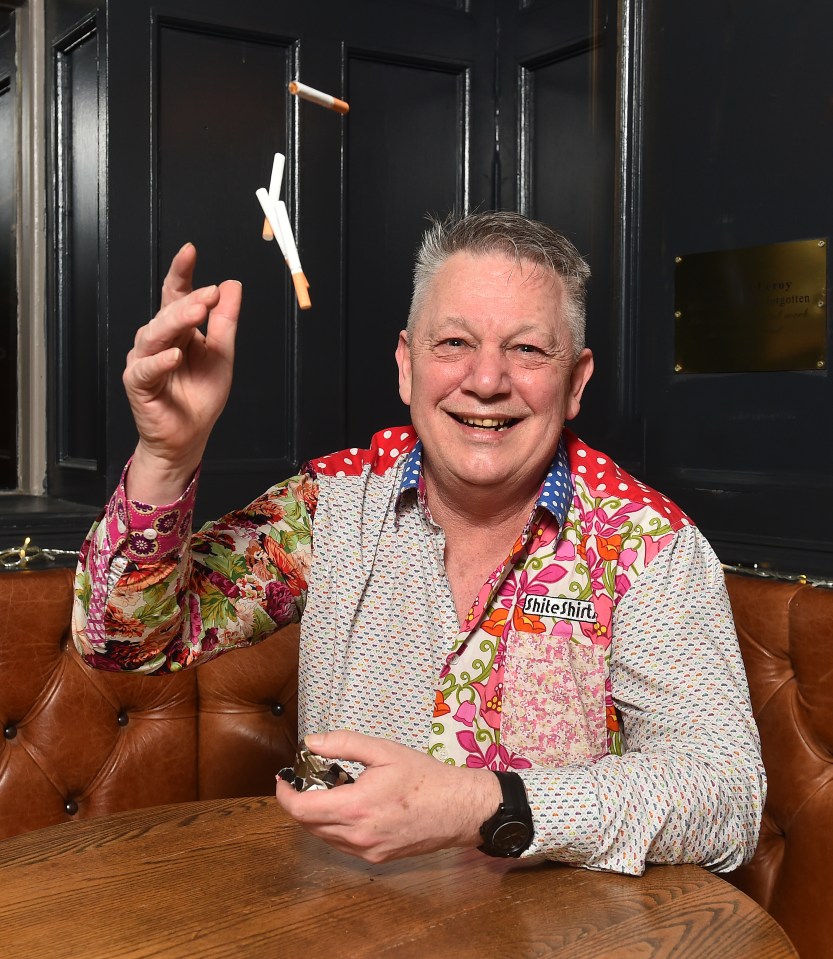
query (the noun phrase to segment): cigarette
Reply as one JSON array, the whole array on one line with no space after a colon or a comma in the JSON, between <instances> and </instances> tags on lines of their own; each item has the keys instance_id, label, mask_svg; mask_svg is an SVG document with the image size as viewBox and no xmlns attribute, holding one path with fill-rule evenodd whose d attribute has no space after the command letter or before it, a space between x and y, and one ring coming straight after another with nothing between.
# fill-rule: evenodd
<instances>
[{"instance_id":1,"label":"cigarette","mask_svg":"<svg viewBox=\"0 0 833 959\"><path fill-rule=\"evenodd\" d=\"M308 284L302 271L291 275L293 280L300 310L306 310L311 308L311 301L308 292Z\"/></svg>"},{"instance_id":2,"label":"cigarette","mask_svg":"<svg viewBox=\"0 0 833 959\"><path fill-rule=\"evenodd\" d=\"M310 87L297 81L291 81L288 85L289 92L301 98L330 109L343 115L349 112L349 104L344 101Z\"/></svg>"},{"instance_id":3,"label":"cigarette","mask_svg":"<svg viewBox=\"0 0 833 959\"><path fill-rule=\"evenodd\" d=\"M281 199L276 205L278 224L283 241L286 248L286 261L291 273L299 305L302 310L309 309L311 304L308 292L309 285L303 272L285 204Z\"/></svg>"},{"instance_id":4,"label":"cigarette","mask_svg":"<svg viewBox=\"0 0 833 959\"><path fill-rule=\"evenodd\" d=\"M281 186L284 169L285 159L284 155L276 152L274 155L273 165L268 193L273 203L277 203L280 196ZM274 232L269 222L269 218L265 216L262 231L262 238L267 241L271 241L274 237Z\"/></svg>"},{"instance_id":5,"label":"cigarette","mask_svg":"<svg viewBox=\"0 0 833 959\"><path fill-rule=\"evenodd\" d=\"M265 217L265 222L269 227L272 238L276 239L283 255L286 260L287 252L284 240L281 234L280 225L276 206L272 201L266 188L260 188L256 191L256 195L262 207Z\"/></svg>"},{"instance_id":6,"label":"cigarette","mask_svg":"<svg viewBox=\"0 0 833 959\"><path fill-rule=\"evenodd\" d=\"M300 309L305 310L311 308L311 303L308 292L309 284L303 272L285 204L282 200L273 203L266 188L260 188L255 192L291 273Z\"/></svg>"},{"instance_id":7,"label":"cigarette","mask_svg":"<svg viewBox=\"0 0 833 959\"><path fill-rule=\"evenodd\" d=\"M279 201L285 162L285 156L279 152L274 154L272 171L270 180L269 193L270 198L275 205Z\"/></svg>"}]
</instances>

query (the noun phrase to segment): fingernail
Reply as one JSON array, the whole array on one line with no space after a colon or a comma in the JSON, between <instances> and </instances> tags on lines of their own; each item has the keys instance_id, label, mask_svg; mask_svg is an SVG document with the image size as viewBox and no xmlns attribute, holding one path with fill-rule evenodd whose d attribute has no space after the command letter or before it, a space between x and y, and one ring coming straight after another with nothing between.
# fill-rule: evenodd
<instances>
[{"instance_id":1,"label":"fingernail","mask_svg":"<svg viewBox=\"0 0 833 959\"><path fill-rule=\"evenodd\" d=\"M193 243L190 241L185 242L178 252L183 252L188 248L193 246Z\"/></svg>"}]
</instances>

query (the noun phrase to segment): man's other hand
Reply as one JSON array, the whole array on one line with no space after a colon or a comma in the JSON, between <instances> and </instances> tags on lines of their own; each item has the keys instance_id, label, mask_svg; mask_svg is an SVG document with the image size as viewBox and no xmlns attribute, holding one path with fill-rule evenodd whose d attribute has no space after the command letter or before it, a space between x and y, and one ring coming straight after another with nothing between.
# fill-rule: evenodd
<instances>
[{"instance_id":1,"label":"man's other hand","mask_svg":"<svg viewBox=\"0 0 833 959\"><path fill-rule=\"evenodd\" d=\"M354 783L327 790L296 791L287 783L279 779L275 793L281 806L307 830L343 851L373 863L422 854L453 846L475 846L481 842L479 826L496 812L502 797L499 781L491 771L446 765L424 753L387 740L345 730L305 737L307 746L316 754L328 758L358 761L366 768Z\"/></svg>"}]
</instances>

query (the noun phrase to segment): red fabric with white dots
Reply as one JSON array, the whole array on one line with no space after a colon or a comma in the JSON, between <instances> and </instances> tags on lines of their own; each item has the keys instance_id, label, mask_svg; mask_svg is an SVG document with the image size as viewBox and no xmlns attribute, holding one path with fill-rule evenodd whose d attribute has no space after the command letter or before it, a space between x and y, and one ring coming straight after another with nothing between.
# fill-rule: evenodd
<instances>
[{"instance_id":1,"label":"red fabric with white dots","mask_svg":"<svg viewBox=\"0 0 833 959\"><path fill-rule=\"evenodd\" d=\"M369 449L360 449L355 447L337 452L318 459L311 460L310 464L317 473L336 477L360 475L368 464L372 472L379 475L383 474L394 465L401 454L411 452L418 439L417 435L412 425L386 429L378 432L372 437Z\"/></svg>"},{"instance_id":2,"label":"red fabric with white dots","mask_svg":"<svg viewBox=\"0 0 833 959\"><path fill-rule=\"evenodd\" d=\"M690 518L669 498L642 483L625 471L606 455L587 445L565 427L564 435L571 472L582 479L591 495L607 498L614 496L647 505L666 517L673 528L691 524Z\"/></svg>"}]
</instances>

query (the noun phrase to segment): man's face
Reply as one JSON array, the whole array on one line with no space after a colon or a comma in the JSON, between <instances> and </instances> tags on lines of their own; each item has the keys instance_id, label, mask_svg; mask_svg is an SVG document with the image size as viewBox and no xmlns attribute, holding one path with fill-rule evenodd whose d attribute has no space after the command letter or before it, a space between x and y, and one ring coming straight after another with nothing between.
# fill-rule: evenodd
<instances>
[{"instance_id":1,"label":"man's face","mask_svg":"<svg viewBox=\"0 0 833 959\"><path fill-rule=\"evenodd\" d=\"M411 407L412 421L424 445L426 478L442 490L460 494L471 488L490 489L510 503L514 496L529 496L541 481L554 455L564 422L578 414L581 395L593 369L592 353L585 349L576 362L562 308L565 295L561 278L526 261L520 264L501 254L474 255L457 252L440 267L428 291L410 337L402 332L397 349L401 399Z\"/></svg>"}]
</instances>

